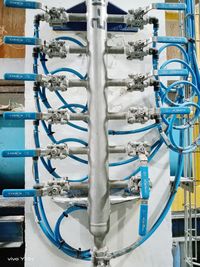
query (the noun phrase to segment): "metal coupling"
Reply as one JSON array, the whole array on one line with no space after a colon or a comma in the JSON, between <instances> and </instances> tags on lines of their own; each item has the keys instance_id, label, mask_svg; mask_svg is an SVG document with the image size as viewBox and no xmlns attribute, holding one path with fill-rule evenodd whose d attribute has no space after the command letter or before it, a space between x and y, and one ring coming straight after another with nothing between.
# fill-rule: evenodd
<instances>
[{"instance_id":1,"label":"metal coupling","mask_svg":"<svg viewBox=\"0 0 200 267\"><path fill-rule=\"evenodd\" d=\"M46 87L51 92L60 90L61 91L67 91L67 90L69 87L69 82L64 75L38 75L38 77L37 82L42 86Z\"/></svg>"},{"instance_id":2,"label":"metal coupling","mask_svg":"<svg viewBox=\"0 0 200 267\"><path fill-rule=\"evenodd\" d=\"M69 154L69 149L67 145L65 144L58 144L54 145L54 144L52 145L48 145L46 151L45 149L43 153L40 154L42 154L44 153L44 157L45 155L47 158L48 159L61 159L61 160L66 158ZM43 156L43 155L40 155L42 156Z\"/></svg>"},{"instance_id":3,"label":"metal coupling","mask_svg":"<svg viewBox=\"0 0 200 267\"><path fill-rule=\"evenodd\" d=\"M144 82L149 78L145 75L141 74L137 74L135 75L129 75L129 79L130 78L127 83L127 91L131 92L134 91L138 91L143 92L145 88L146 88L150 85L149 84L148 82Z\"/></svg>"},{"instance_id":4,"label":"metal coupling","mask_svg":"<svg viewBox=\"0 0 200 267\"><path fill-rule=\"evenodd\" d=\"M131 92L136 91L138 91L143 92L145 88L149 87L150 86L159 86L159 82L157 80L150 78L153 76L150 73L146 74L138 73L140 74L129 74L129 79L127 79L127 91Z\"/></svg>"},{"instance_id":5,"label":"metal coupling","mask_svg":"<svg viewBox=\"0 0 200 267\"><path fill-rule=\"evenodd\" d=\"M156 110L155 108L139 107L130 107L127 114L127 121L129 124L138 123L144 124L145 123L150 120L157 118L158 114L160 114Z\"/></svg>"},{"instance_id":6,"label":"metal coupling","mask_svg":"<svg viewBox=\"0 0 200 267\"><path fill-rule=\"evenodd\" d=\"M54 39L49 42L44 41L46 42L43 43L45 44L40 47L40 51L47 55L50 58L66 58L69 52L69 46L66 45L65 41L60 40L56 40Z\"/></svg>"},{"instance_id":7,"label":"metal coupling","mask_svg":"<svg viewBox=\"0 0 200 267\"><path fill-rule=\"evenodd\" d=\"M132 157L137 156L139 156L140 161L147 161L147 158L151 150L151 145L146 142L129 142L127 145L127 151L128 155Z\"/></svg>"},{"instance_id":8,"label":"metal coupling","mask_svg":"<svg viewBox=\"0 0 200 267\"><path fill-rule=\"evenodd\" d=\"M106 247L98 250L94 250L93 255L92 262L93 260L93 266L98 267L111 267L110 262L111 258L109 257L107 248Z\"/></svg>"},{"instance_id":9,"label":"metal coupling","mask_svg":"<svg viewBox=\"0 0 200 267\"><path fill-rule=\"evenodd\" d=\"M157 49L151 48L146 48L147 46L148 45L146 40L143 41L141 40L134 42L129 42L125 49L126 51L127 59L130 60L137 59L142 61L143 59L144 61L144 57L150 55L155 55L153 54L157 53Z\"/></svg>"},{"instance_id":10,"label":"metal coupling","mask_svg":"<svg viewBox=\"0 0 200 267\"><path fill-rule=\"evenodd\" d=\"M148 24L149 23L149 19L146 17L144 17L146 13L146 9L139 8L135 10L129 10L127 15L125 17L125 23L126 23L128 27L136 27L140 29L141 31L144 27L144 26Z\"/></svg>"},{"instance_id":11,"label":"metal coupling","mask_svg":"<svg viewBox=\"0 0 200 267\"><path fill-rule=\"evenodd\" d=\"M46 184L37 184L32 187L36 190L37 190L37 196L42 196L40 197L47 196L56 196L61 195L62 189L62 187L58 184L53 183L52 185Z\"/></svg>"},{"instance_id":12,"label":"metal coupling","mask_svg":"<svg viewBox=\"0 0 200 267\"><path fill-rule=\"evenodd\" d=\"M61 194L64 188L66 192L67 191L71 190L70 189L70 188L69 184L66 178L62 178L62 179L55 180L51 180L47 182L47 195L50 196L56 196L61 195Z\"/></svg>"},{"instance_id":13,"label":"metal coupling","mask_svg":"<svg viewBox=\"0 0 200 267\"><path fill-rule=\"evenodd\" d=\"M62 125L68 123L70 119L70 115L68 111L64 109L57 110L49 109L48 108L48 113L44 114L43 115L43 119L45 119L48 123L48 124L52 125L53 124L60 124Z\"/></svg>"},{"instance_id":14,"label":"metal coupling","mask_svg":"<svg viewBox=\"0 0 200 267\"><path fill-rule=\"evenodd\" d=\"M44 21L45 21L50 24L49 25L53 27L58 26L62 26L67 23L69 22L69 18L68 14L64 8L60 8L52 7L52 8L48 10L46 8L46 12L42 15L41 20Z\"/></svg>"},{"instance_id":15,"label":"metal coupling","mask_svg":"<svg viewBox=\"0 0 200 267\"><path fill-rule=\"evenodd\" d=\"M129 179L128 187L131 193L136 194L138 194L139 196L140 192L140 185L141 177L139 176L134 176L132 177L131 177L130 181Z\"/></svg>"},{"instance_id":16,"label":"metal coupling","mask_svg":"<svg viewBox=\"0 0 200 267\"><path fill-rule=\"evenodd\" d=\"M127 121L129 124L138 123L142 123L142 124L146 123L149 119L148 109L146 108L142 108L132 107L130 108L129 108L127 116Z\"/></svg>"}]
</instances>

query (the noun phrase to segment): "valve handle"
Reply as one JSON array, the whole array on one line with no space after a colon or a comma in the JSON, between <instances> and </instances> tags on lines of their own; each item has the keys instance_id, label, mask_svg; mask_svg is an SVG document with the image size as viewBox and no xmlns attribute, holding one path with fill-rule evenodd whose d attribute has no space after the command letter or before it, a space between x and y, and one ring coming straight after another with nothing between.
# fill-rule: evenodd
<instances>
[{"instance_id":1,"label":"valve handle","mask_svg":"<svg viewBox=\"0 0 200 267\"><path fill-rule=\"evenodd\" d=\"M41 39L32 37L15 36L4 36L4 39L3 40L5 44L9 44L24 45L41 45L42 43Z\"/></svg>"},{"instance_id":2,"label":"valve handle","mask_svg":"<svg viewBox=\"0 0 200 267\"><path fill-rule=\"evenodd\" d=\"M183 77L188 76L188 71L185 69L159 69L158 72L158 76L164 77L165 76L176 76L180 77L179 76Z\"/></svg>"},{"instance_id":3,"label":"valve handle","mask_svg":"<svg viewBox=\"0 0 200 267\"><path fill-rule=\"evenodd\" d=\"M172 10L185 11L186 9L186 5L182 3L176 3L178 4L174 3L173 4L171 3L155 3L154 5L153 3L153 8L159 10Z\"/></svg>"},{"instance_id":4,"label":"valve handle","mask_svg":"<svg viewBox=\"0 0 200 267\"><path fill-rule=\"evenodd\" d=\"M32 1L28 1L12 0L4 0L4 5L7 7L17 8L28 9L40 9L42 8L42 4L38 2Z\"/></svg>"},{"instance_id":5,"label":"valve handle","mask_svg":"<svg viewBox=\"0 0 200 267\"><path fill-rule=\"evenodd\" d=\"M12 158L27 157L37 157L38 155L37 150L5 150L3 151L2 152L2 157L7 158Z\"/></svg>"},{"instance_id":6,"label":"valve handle","mask_svg":"<svg viewBox=\"0 0 200 267\"><path fill-rule=\"evenodd\" d=\"M33 74L29 73L31 74L26 73L28 74L18 73L5 73L4 78L6 80L14 80L29 81L35 81L37 77L37 74Z\"/></svg>"},{"instance_id":7,"label":"valve handle","mask_svg":"<svg viewBox=\"0 0 200 267\"><path fill-rule=\"evenodd\" d=\"M148 166L142 166L140 167L141 173L141 195L142 199L147 200L149 199L150 191L149 175L148 172Z\"/></svg>"},{"instance_id":8,"label":"valve handle","mask_svg":"<svg viewBox=\"0 0 200 267\"><path fill-rule=\"evenodd\" d=\"M39 113L33 112L4 112L3 114L3 118L7 120L37 120L38 118L37 114Z\"/></svg>"},{"instance_id":9,"label":"valve handle","mask_svg":"<svg viewBox=\"0 0 200 267\"><path fill-rule=\"evenodd\" d=\"M8 197L20 198L21 197L34 197L38 194L35 193L37 193L36 189L6 189L2 191L2 193L3 197L7 198Z\"/></svg>"},{"instance_id":10,"label":"valve handle","mask_svg":"<svg viewBox=\"0 0 200 267\"><path fill-rule=\"evenodd\" d=\"M139 235L141 236L145 236L147 232L148 222L148 203L141 203L140 208L139 226Z\"/></svg>"},{"instance_id":11,"label":"valve handle","mask_svg":"<svg viewBox=\"0 0 200 267\"><path fill-rule=\"evenodd\" d=\"M173 43L180 44L187 44L188 40L187 42L187 38L183 37L166 36L165 36L158 36L157 38L156 36L156 41L159 43L171 43L175 44Z\"/></svg>"},{"instance_id":12,"label":"valve handle","mask_svg":"<svg viewBox=\"0 0 200 267\"><path fill-rule=\"evenodd\" d=\"M189 107L170 107L168 108L160 108L160 111L162 115L169 115L173 114L173 115L177 114L184 115L188 115L192 112L191 111Z\"/></svg>"}]
</instances>

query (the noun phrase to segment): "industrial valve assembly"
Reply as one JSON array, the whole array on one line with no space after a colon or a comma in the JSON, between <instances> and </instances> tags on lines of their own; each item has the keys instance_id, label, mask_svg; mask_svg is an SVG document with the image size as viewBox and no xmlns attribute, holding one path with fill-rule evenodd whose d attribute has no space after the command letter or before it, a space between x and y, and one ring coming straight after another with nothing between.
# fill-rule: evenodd
<instances>
[{"instance_id":1,"label":"industrial valve assembly","mask_svg":"<svg viewBox=\"0 0 200 267\"><path fill-rule=\"evenodd\" d=\"M37 110L33 112L5 112L3 116L7 120L33 120L35 148L28 148L24 150L2 150L2 157L29 157L33 159L34 179L33 189L6 189L2 192L4 197L32 197L35 214L42 231L55 246L69 256L81 260L92 261L92 266L112 267L112 259L119 257L133 251L151 237L158 228L168 213L180 184L184 161L184 155L194 152L200 143L199 137L188 144L185 143L188 128L195 124L200 112L200 76L196 56L194 19L189 15L194 13L194 1L187 0L183 3L155 3L147 7L129 10L125 15L117 15L107 14L108 0L86 0L87 14L68 13L64 7L47 7L36 1L5 0L4 4L8 7L31 9L38 9L40 13L34 19L34 37L4 36L4 42L8 44L33 46L33 73L5 73L5 80L16 80L32 82L35 102ZM178 154L178 166L168 199L153 224L149 225L149 201L153 186L149 173L150 163L163 145ZM111 205L131 201L140 203L140 211L138 225L138 240L127 247L113 252L107 247L106 238L109 231L110 221ZM63 219L76 210L87 210L89 219L89 230L94 240L94 247L87 250L76 249L63 240L60 231L60 226ZM154 107L137 105L133 105L123 112L110 112L108 108L107 91L109 87L117 88L123 88L134 96L135 92L142 94L150 88L154 90ZM143 60L147 57L152 57L152 71L148 73L128 73L126 79L112 79L108 77L105 55L124 55L126 59L134 62ZM152 10L171 10L180 12L185 18L185 35L180 37L164 36L159 36L159 20L155 17L150 16ZM41 23L48 23L50 27L62 27L71 22L82 22L87 23L87 42L85 46L75 38L65 36L49 40L42 40L39 35ZM133 40L121 46L110 46L107 41L108 23L117 24L122 23L128 29L135 29L139 31L145 31L146 25L150 24L154 30L151 38L143 40ZM88 175L78 180L74 180L69 177L61 177L51 165L51 160L65 160L68 156L79 163L88 165ZM85 55L88 59L88 68L86 77L72 69L62 68L49 73L46 62L58 58L66 63L70 54ZM42 201L43 197L62 199L68 207L57 220L54 231L50 228ZM88 142L77 138L69 138L58 141L54 137L53 128L56 124L61 127L70 126L77 130L88 133ZM78 104L68 104L61 94L66 91L77 87L87 91L87 101L86 105ZM138 162L138 167L127 177L121 179L111 180L109 176L109 168L127 164L133 162ZM169 47L176 47L181 53L183 59L170 59L160 65L160 54ZM119 121L131 125L136 124L141 125L137 129L124 131L109 129L108 124L110 120ZM126 144L113 146L109 144L109 137L115 135L126 135L127 139ZM61 101L63 105L59 108L55 108L49 103L46 91L54 93ZM38 161L41 161L45 169L51 174L52 178L42 183L40 178ZM39 126L43 127L48 137L49 143L46 147L40 146ZM158 138L151 143L145 139L145 133L152 129L156 130ZM109 162L109 154L120 154L128 159L115 162ZM169 85L165 85L162 79L168 79L175 76L176 81ZM144 133L144 141L137 141L133 136L137 133ZM180 135L179 145L174 139L173 130L178 130ZM45 73L39 73L38 68L40 63ZM68 72L73 73L77 78L68 78ZM170 69L171 63L177 63L178 67ZM45 107L47 111L42 111L41 104ZM74 191L78 191L78 195L70 194ZM69 142L73 142L79 145L73 146ZM173 92L174 98L169 97ZM79 122L86 126L79 126Z\"/></svg>"}]
</instances>

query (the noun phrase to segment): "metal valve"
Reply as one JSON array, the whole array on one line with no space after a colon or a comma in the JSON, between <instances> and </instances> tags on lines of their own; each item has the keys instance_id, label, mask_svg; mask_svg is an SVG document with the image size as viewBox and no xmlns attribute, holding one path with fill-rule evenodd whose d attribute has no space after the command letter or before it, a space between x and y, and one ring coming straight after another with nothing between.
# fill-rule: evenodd
<instances>
[{"instance_id":1,"label":"metal valve","mask_svg":"<svg viewBox=\"0 0 200 267\"><path fill-rule=\"evenodd\" d=\"M47 148L44 153L45 153L45 156L49 159L65 159L69 154L69 150L67 145L65 144L61 144L57 145L48 145Z\"/></svg>"},{"instance_id":2,"label":"metal valve","mask_svg":"<svg viewBox=\"0 0 200 267\"><path fill-rule=\"evenodd\" d=\"M127 151L129 156L133 157L138 155L140 159L140 161L147 161L147 158L151 150L151 145L146 142L129 142L127 145Z\"/></svg>"},{"instance_id":3,"label":"metal valve","mask_svg":"<svg viewBox=\"0 0 200 267\"><path fill-rule=\"evenodd\" d=\"M61 91L66 91L68 89L69 85L68 86L68 81L64 75L39 75L38 79L37 80L41 85L42 86L46 87L49 91L53 92L54 91L60 90Z\"/></svg>"},{"instance_id":4,"label":"metal valve","mask_svg":"<svg viewBox=\"0 0 200 267\"><path fill-rule=\"evenodd\" d=\"M61 179L55 180L51 180L44 184L36 184L32 187L36 190L37 190L37 195L40 196L54 196L61 195L61 193L65 191L69 191L70 189L69 184L66 177Z\"/></svg>"},{"instance_id":5,"label":"metal valve","mask_svg":"<svg viewBox=\"0 0 200 267\"><path fill-rule=\"evenodd\" d=\"M143 49L147 46L147 43L145 39L145 41L139 40L140 41L133 42L129 42L127 46L126 47L126 51L127 59L130 60L136 59L143 60L145 56L152 55L158 52L157 51L157 50L153 48L146 48L146 50Z\"/></svg>"},{"instance_id":6,"label":"metal valve","mask_svg":"<svg viewBox=\"0 0 200 267\"><path fill-rule=\"evenodd\" d=\"M66 124L70 119L70 115L68 111L64 109L58 110L48 109L48 113L44 114L43 115L43 119L47 120L48 124L52 125L53 124Z\"/></svg>"},{"instance_id":7,"label":"metal valve","mask_svg":"<svg viewBox=\"0 0 200 267\"><path fill-rule=\"evenodd\" d=\"M127 83L127 91L131 92L134 91L138 91L143 92L145 88L149 87L150 86L159 86L159 82L157 80L151 79L149 78L153 75L147 74L143 74L139 73L141 74L129 74L129 78L130 78Z\"/></svg>"},{"instance_id":8,"label":"metal valve","mask_svg":"<svg viewBox=\"0 0 200 267\"><path fill-rule=\"evenodd\" d=\"M129 75L130 79L130 80L127 85L127 91L131 91L130 92L138 90L139 91L143 92L145 88L147 88L149 84L146 82L145 84L145 80L148 78L146 76L142 74L137 74L139 75Z\"/></svg>"},{"instance_id":9,"label":"metal valve","mask_svg":"<svg viewBox=\"0 0 200 267\"><path fill-rule=\"evenodd\" d=\"M52 40L48 43L45 41L43 46L40 47L40 50L50 58L58 57L61 58L66 58L69 50L67 45L66 45L65 41L59 40Z\"/></svg>"},{"instance_id":10,"label":"metal valve","mask_svg":"<svg viewBox=\"0 0 200 267\"><path fill-rule=\"evenodd\" d=\"M133 192L134 196L136 194L140 194L141 188L141 176L137 175L139 176L135 176L131 177L130 181L129 179L129 183L128 187L132 194ZM151 190L152 187L152 183L150 179L149 178L149 184Z\"/></svg>"},{"instance_id":11,"label":"metal valve","mask_svg":"<svg viewBox=\"0 0 200 267\"><path fill-rule=\"evenodd\" d=\"M68 15L65 9L63 8L58 8L54 7L49 10L45 10L47 11L41 16L41 20L45 21L50 24L49 25L54 27L57 26L62 26L69 21Z\"/></svg>"},{"instance_id":12,"label":"metal valve","mask_svg":"<svg viewBox=\"0 0 200 267\"><path fill-rule=\"evenodd\" d=\"M148 12L146 12L146 9L139 8L135 10L129 10L127 15L125 19L126 23L128 27L136 27L142 30L146 24L147 25L149 22L149 20L147 16L145 19L144 15Z\"/></svg>"},{"instance_id":13,"label":"metal valve","mask_svg":"<svg viewBox=\"0 0 200 267\"><path fill-rule=\"evenodd\" d=\"M138 123L145 124L148 120L155 119L158 113L154 108L140 107L130 107L127 114L127 121L129 124Z\"/></svg>"},{"instance_id":14,"label":"metal valve","mask_svg":"<svg viewBox=\"0 0 200 267\"><path fill-rule=\"evenodd\" d=\"M97 250L93 252L93 266L100 267L108 267L112 266L110 264L110 257L108 256L108 252L107 248L103 248L105 249L99 249L97 252Z\"/></svg>"}]
</instances>

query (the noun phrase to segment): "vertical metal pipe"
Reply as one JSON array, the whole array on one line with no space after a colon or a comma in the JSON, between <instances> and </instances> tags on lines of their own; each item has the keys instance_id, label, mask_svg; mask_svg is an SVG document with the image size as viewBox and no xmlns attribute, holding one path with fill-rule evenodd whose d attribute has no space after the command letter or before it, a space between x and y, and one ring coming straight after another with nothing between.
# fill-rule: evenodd
<instances>
[{"instance_id":1,"label":"vertical metal pipe","mask_svg":"<svg viewBox=\"0 0 200 267\"><path fill-rule=\"evenodd\" d=\"M89 202L89 225L90 231L94 237L95 245L97 249L101 249L105 246L104 241L106 235L109 230L110 207L109 196L109 186L108 179L109 181L108 168L108 143L107 114L108 110L107 106L106 87L106 81L107 77L105 61L104 58L106 46L107 30L107 0L87 0L87 34L89 50L89 64L88 93L89 129L89 194L88 198Z\"/></svg>"}]
</instances>

